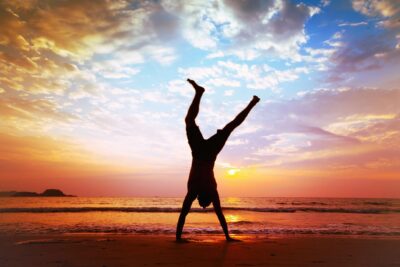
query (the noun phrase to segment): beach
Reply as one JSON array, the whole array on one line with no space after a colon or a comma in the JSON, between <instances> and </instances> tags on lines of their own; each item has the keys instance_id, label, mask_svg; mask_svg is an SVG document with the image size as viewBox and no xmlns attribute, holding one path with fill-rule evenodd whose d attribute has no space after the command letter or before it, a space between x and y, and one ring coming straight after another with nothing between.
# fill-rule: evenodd
<instances>
[{"instance_id":1,"label":"beach","mask_svg":"<svg viewBox=\"0 0 400 267\"><path fill-rule=\"evenodd\" d=\"M231 235L242 241L228 244L224 239L221 227L212 208L202 209L195 203L187 218L183 233L186 243L175 243L175 231L182 198L106 198L102 197L92 198L79 197L69 198L31 198L0 198L0 267L25 266L94 266L98 267L123 266L386 266L400 266L400 200L394 199L265 198L222 198L225 215Z\"/></svg>"},{"instance_id":2,"label":"beach","mask_svg":"<svg viewBox=\"0 0 400 267\"><path fill-rule=\"evenodd\" d=\"M4 235L0 237L0 266L8 267L29 266L94 266L98 267L127 266L290 266L400 266L400 239L391 237L361 237L304 235L254 236L236 236L242 242L227 243L221 235L191 235L187 243L175 243L173 235L145 235L133 234L129 235L105 234L56 234L54 235Z\"/></svg>"}]
</instances>

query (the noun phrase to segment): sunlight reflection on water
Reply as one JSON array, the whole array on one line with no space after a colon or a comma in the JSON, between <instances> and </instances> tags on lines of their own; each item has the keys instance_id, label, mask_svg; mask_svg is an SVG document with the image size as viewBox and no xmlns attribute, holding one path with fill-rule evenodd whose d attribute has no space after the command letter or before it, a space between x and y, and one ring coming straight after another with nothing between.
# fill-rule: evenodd
<instances>
[{"instance_id":1,"label":"sunlight reflection on water","mask_svg":"<svg viewBox=\"0 0 400 267\"><path fill-rule=\"evenodd\" d=\"M0 198L0 233L41 232L59 232L78 233L82 232L149 233L174 233L183 198L77 198ZM284 233L354 234L376 235L380 234L400 236L400 204L399 200L337 199L276 198L241 198L231 197L221 199L226 219L233 234ZM219 222L212 208L208 208L205 213L199 207L197 201L193 203L193 208L202 212L192 212L188 215L184 229L185 233L221 233ZM36 212L43 208L52 208L55 212ZM23 208L23 211L7 211L5 210ZM74 208L71 212L64 208ZM100 207L104 210L93 210ZM311 211L301 211L305 209Z\"/></svg>"}]
</instances>

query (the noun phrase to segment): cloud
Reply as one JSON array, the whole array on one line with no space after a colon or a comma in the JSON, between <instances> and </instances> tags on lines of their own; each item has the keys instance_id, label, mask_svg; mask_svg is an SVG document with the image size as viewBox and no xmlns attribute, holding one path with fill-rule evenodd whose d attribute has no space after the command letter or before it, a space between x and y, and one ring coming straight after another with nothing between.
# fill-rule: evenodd
<instances>
[{"instance_id":1,"label":"cloud","mask_svg":"<svg viewBox=\"0 0 400 267\"><path fill-rule=\"evenodd\" d=\"M269 166L289 168L295 166L302 168L323 168L329 166L343 166L351 162L361 168L383 159L399 163L400 156L398 152L400 135L399 121L400 109L398 105L400 98L400 90L379 90L366 88L364 89L330 90L319 90L307 93L291 100L273 101L269 102L255 110L255 114L249 118L249 123L261 125L256 131L243 135L250 142L245 146L231 146L228 152L224 152L223 161L237 164L241 162L239 155L249 155L250 159L244 162L250 166L255 164L261 168ZM233 137L238 135L234 132Z\"/></svg>"},{"instance_id":2,"label":"cloud","mask_svg":"<svg viewBox=\"0 0 400 267\"><path fill-rule=\"evenodd\" d=\"M278 57L289 58L295 56L300 46L305 43L307 39L304 29L305 22L312 16L318 13L319 9L302 4L297 4L287 1L264 1L258 0L247 2L236 0L217 0L208 2L193 0L191 1L162 1L163 7L169 12L181 18L182 35L192 46L202 49L212 51L210 57L234 55L244 59L251 59L264 54L271 54Z\"/></svg>"},{"instance_id":3,"label":"cloud","mask_svg":"<svg viewBox=\"0 0 400 267\"><path fill-rule=\"evenodd\" d=\"M341 38L340 41L335 43L339 44L329 60L329 63L332 65L330 77L327 79L334 82L343 80L349 77L353 73L375 70L383 68L392 68L396 64L396 60L400 57L400 51L397 46L393 41L396 40L392 33L385 32L383 33L373 33L359 37L352 38L349 33L345 34L346 38Z\"/></svg>"},{"instance_id":4,"label":"cloud","mask_svg":"<svg viewBox=\"0 0 400 267\"><path fill-rule=\"evenodd\" d=\"M354 9L359 12L369 17L378 17L380 20L378 25L389 30L393 30L398 32L400 28L400 21L399 23L400 15L400 8L396 0L353 0L352 4Z\"/></svg>"},{"instance_id":5,"label":"cloud","mask_svg":"<svg viewBox=\"0 0 400 267\"><path fill-rule=\"evenodd\" d=\"M168 18L163 15L163 11L160 5L147 2L135 4L124 1L77 1L73 0L57 2L47 1L24 1L27 3L19 3L12 1L3 1L0 5L0 23L2 27L0 31L0 70L8 80L3 79L0 85L7 89L19 90L23 89L35 93L62 93L70 89L74 76L64 73L90 70L106 78L121 78L136 74L141 70L131 65L145 62L144 58L158 62L164 65L171 64L176 58L175 50L165 45L165 32L172 33L173 23L167 23ZM97 64L91 65L95 56L106 60ZM117 52L112 59L114 51L124 51L124 58L119 57ZM118 66L112 65L114 61L118 60ZM57 84L61 77L63 84ZM108 66L113 69L104 69Z\"/></svg>"},{"instance_id":6,"label":"cloud","mask_svg":"<svg viewBox=\"0 0 400 267\"><path fill-rule=\"evenodd\" d=\"M237 138L237 139L228 140L227 142L227 146L234 146L241 145L245 145L249 143L250 142L246 139Z\"/></svg>"},{"instance_id":7,"label":"cloud","mask_svg":"<svg viewBox=\"0 0 400 267\"><path fill-rule=\"evenodd\" d=\"M54 134L55 129L68 134L76 122L84 118L85 112L89 112L99 104L109 103L110 109L115 109L119 105L112 101L112 96L106 92L111 86L103 81L107 79L118 80L129 79L140 71L138 65L150 60L169 65L175 58L175 50L159 43L164 37L154 28L156 23L166 23L154 20L149 14L156 11L156 6L144 3L137 5L124 1L60 1L59 2L47 1L1 1L0 6L0 65L0 87L3 93L0 103L3 130L15 133L21 131Z\"/></svg>"},{"instance_id":8,"label":"cloud","mask_svg":"<svg viewBox=\"0 0 400 267\"><path fill-rule=\"evenodd\" d=\"M103 60L105 61L98 62L94 62L92 65L92 71L97 74L100 75L105 78L110 79L122 79L129 78L139 73L140 69L136 67L128 66L124 64L121 64L120 61L116 60Z\"/></svg>"},{"instance_id":9,"label":"cloud","mask_svg":"<svg viewBox=\"0 0 400 267\"><path fill-rule=\"evenodd\" d=\"M400 16L400 9L395 1L386 0L382 1L368 0L354 0L352 3L355 10L369 17L375 17L380 20L375 24L381 30L371 31L362 35L353 35L352 31L342 32L341 38L337 38L340 42L330 59L332 65L332 71L328 80L332 82L342 81L349 78L354 73L375 70L385 68L389 69L393 68L400 57L399 41L398 36L400 29L400 24L398 23ZM361 22L359 23L345 23L338 26L357 26L365 24ZM334 47L333 43L326 43Z\"/></svg>"},{"instance_id":10,"label":"cloud","mask_svg":"<svg viewBox=\"0 0 400 267\"><path fill-rule=\"evenodd\" d=\"M270 90L276 90L281 83L289 82L297 80L301 75L310 72L306 67L300 67L284 70L277 70L265 64L261 65L240 64L232 61L218 61L217 64L207 67L201 67L179 68L178 71L185 77L189 77L210 86L221 87L236 87L243 86L249 89Z\"/></svg>"},{"instance_id":11,"label":"cloud","mask_svg":"<svg viewBox=\"0 0 400 267\"><path fill-rule=\"evenodd\" d=\"M77 119L77 117L70 113L62 110L62 107L59 106L56 101L49 99L33 99L9 97L2 97L0 100L0 117L2 121L0 128L1 132L13 133L14 134L20 133L33 134L39 134L53 127L55 128L60 125L69 123Z\"/></svg>"},{"instance_id":12,"label":"cloud","mask_svg":"<svg viewBox=\"0 0 400 267\"><path fill-rule=\"evenodd\" d=\"M162 65L168 65L175 61L177 57L174 49L172 48L160 46L158 46L150 45L145 47L141 50L148 55L156 61L160 63Z\"/></svg>"},{"instance_id":13,"label":"cloud","mask_svg":"<svg viewBox=\"0 0 400 267\"><path fill-rule=\"evenodd\" d=\"M100 1L96 2L86 0L57 2L39 1L27 1L23 3L4 1L0 4L0 22L2 26L0 33L0 69L6 78L1 79L0 86L5 89L24 91L34 94L68 94L76 99L80 99L88 93L73 87L76 82L77 73L91 71L102 78L111 79L129 78L141 71L137 65L152 60L162 65L169 65L178 58L177 52L167 43L183 38L196 47L216 52L223 47L225 51L224 55L234 54L243 58L253 58L261 54L279 52L281 57L291 57L306 40L304 29L304 22L317 12L316 8L284 1L254 1L244 4L240 1L226 1L218 0L210 2L198 1L150 1L133 3L124 1ZM239 86L238 82L216 78L209 84ZM260 88L260 84L254 84L252 88ZM93 84L99 81L91 80Z\"/></svg>"},{"instance_id":14,"label":"cloud","mask_svg":"<svg viewBox=\"0 0 400 267\"><path fill-rule=\"evenodd\" d=\"M329 0L321 0L321 5L324 7L328 6L329 4L330 6L331 1Z\"/></svg>"},{"instance_id":15,"label":"cloud","mask_svg":"<svg viewBox=\"0 0 400 267\"><path fill-rule=\"evenodd\" d=\"M68 1L58 2L40 1L30 5L23 5L10 1L3 1L0 7L3 28L1 36L4 43L14 48L9 54L20 54L31 51L30 57L34 55L39 56L45 50L49 50L60 56L89 56L95 52L91 49L95 48L94 44L100 44L110 37L118 34L121 29L122 22L127 16L121 12L121 5L116 2L110 4L106 1L98 1L95 5L90 1Z\"/></svg>"},{"instance_id":16,"label":"cloud","mask_svg":"<svg viewBox=\"0 0 400 267\"><path fill-rule=\"evenodd\" d=\"M193 93L193 90L188 83L183 80L171 80L173 81L169 81L167 87L168 91L172 93L177 93L185 97L192 97Z\"/></svg>"},{"instance_id":17,"label":"cloud","mask_svg":"<svg viewBox=\"0 0 400 267\"><path fill-rule=\"evenodd\" d=\"M349 22L341 23L337 26L342 27L348 26L353 27L368 25L368 22L363 21L361 22L357 22L351 23Z\"/></svg>"},{"instance_id":18,"label":"cloud","mask_svg":"<svg viewBox=\"0 0 400 267\"><path fill-rule=\"evenodd\" d=\"M371 16L375 16L377 15L386 17L390 17L400 12L400 8L396 0L353 0L352 4L354 9L366 15Z\"/></svg>"},{"instance_id":19,"label":"cloud","mask_svg":"<svg viewBox=\"0 0 400 267\"><path fill-rule=\"evenodd\" d=\"M219 87L223 87L221 86L228 87L240 87L241 83L239 81L225 78L214 78L216 79L211 79L207 81L207 85L208 85Z\"/></svg>"},{"instance_id":20,"label":"cloud","mask_svg":"<svg viewBox=\"0 0 400 267\"><path fill-rule=\"evenodd\" d=\"M234 94L234 90L225 90L224 93L225 96L232 96Z\"/></svg>"}]
</instances>

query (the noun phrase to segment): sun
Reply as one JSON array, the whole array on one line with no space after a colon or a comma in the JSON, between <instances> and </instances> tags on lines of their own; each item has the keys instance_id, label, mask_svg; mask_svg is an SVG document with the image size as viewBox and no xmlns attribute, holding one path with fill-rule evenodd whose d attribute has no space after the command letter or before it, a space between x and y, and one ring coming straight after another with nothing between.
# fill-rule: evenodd
<instances>
[{"instance_id":1,"label":"sun","mask_svg":"<svg viewBox=\"0 0 400 267\"><path fill-rule=\"evenodd\" d=\"M229 168L228 173L230 176L234 176L236 174L241 170L239 169L230 169Z\"/></svg>"}]
</instances>

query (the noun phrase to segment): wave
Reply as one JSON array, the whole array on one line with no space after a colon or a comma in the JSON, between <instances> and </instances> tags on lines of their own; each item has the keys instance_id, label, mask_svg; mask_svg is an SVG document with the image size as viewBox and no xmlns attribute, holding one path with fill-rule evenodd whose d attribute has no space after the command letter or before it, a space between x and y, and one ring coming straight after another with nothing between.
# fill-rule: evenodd
<instances>
[{"instance_id":1,"label":"wave","mask_svg":"<svg viewBox=\"0 0 400 267\"><path fill-rule=\"evenodd\" d=\"M273 228L251 229L236 228L233 224L229 233L240 235L258 235L281 234L304 234L327 235L339 235L384 236L400 236L400 231L395 229L360 229L326 228L295 228L277 227ZM25 233L46 234L50 233L54 234L63 233L101 233L124 234L169 234L173 235L176 231L174 227L146 227L112 226L69 226L65 227L61 227L49 228L45 227L37 228L21 229L21 228L14 230L15 232L9 230L5 231L0 228L0 233L9 234L12 232L15 234L21 234ZM214 227L206 227L202 228L198 227L185 227L185 234L222 234L222 230Z\"/></svg>"},{"instance_id":2,"label":"wave","mask_svg":"<svg viewBox=\"0 0 400 267\"><path fill-rule=\"evenodd\" d=\"M257 223L249 221L243 220L239 221L237 221L229 222L230 225L235 225L239 226L246 225L252 225Z\"/></svg>"},{"instance_id":3,"label":"wave","mask_svg":"<svg viewBox=\"0 0 400 267\"><path fill-rule=\"evenodd\" d=\"M295 206L302 205L309 205L314 206L318 205L323 206L330 205L328 204L323 202L311 201L309 202L277 202L277 204L282 205L291 205Z\"/></svg>"},{"instance_id":4,"label":"wave","mask_svg":"<svg viewBox=\"0 0 400 267\"><path fill-rule=\"evenodd\" d=\"M363 202L363 204L368 205L385 206L391 206L392 204L388 202L384 202L372 201L364 201L366 202Z\"/></svg>"},{"instance_id":5,"label":"wave","mask_svg":"<svg viewBox=\"0 0 400 267\"><path fill-rule=\"evenodd\" d=\"M14 208L0 208L0 213L69 213L92 212L127 212L150 213L176 213L180 212L181 208L155 207L56 207L24 208L16 207ZM280 212L286 213L301 212L333 213L349 213L372 214L400 213L400 209L370 208L333 208L311 207L289 207L257 208L235 207L225 207L224 210L233 211L269 212L273 213ZM212 208L203 209L199 208L192 208L190 212L213 212Z\"/></svg>"}]
</instances>

